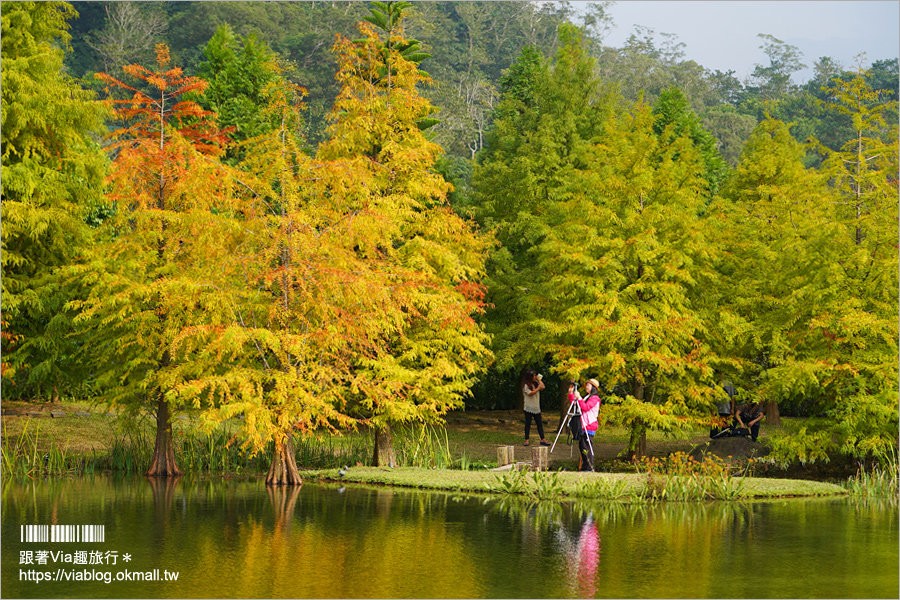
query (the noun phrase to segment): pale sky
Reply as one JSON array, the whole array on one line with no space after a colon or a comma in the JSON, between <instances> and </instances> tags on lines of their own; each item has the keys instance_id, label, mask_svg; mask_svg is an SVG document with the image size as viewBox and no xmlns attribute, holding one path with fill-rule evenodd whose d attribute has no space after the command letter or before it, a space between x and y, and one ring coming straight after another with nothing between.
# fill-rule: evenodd
<instances>
[{"instance_id":1,"label":"pale sky","mask_svg":"<svg viewBox=\"0 0 900 600\"><path fill-rule=\"evenodd\" d=\"M862 51L866 52L867 65L876 60L896 58L900 55L900 1L788 1L766 0L742 1L666 1L620 0L609 9L615 25L604 41L607 46L622 47L636 24L651 28L657 33L674 33L685 45L685 59L694 60L707 69L725 71L732 69L741 80L748 76L757 63L767 65L769 61L761 48L762 41L756 34L766 33L796 47L803 53L803 61L809 68L795 75L795 81L802 82L811 76L813 64L822 56L830 56L849 69L854 63L854 57ZM572 2L577 7L582 2Z\"/></svg>"}]
</instances>

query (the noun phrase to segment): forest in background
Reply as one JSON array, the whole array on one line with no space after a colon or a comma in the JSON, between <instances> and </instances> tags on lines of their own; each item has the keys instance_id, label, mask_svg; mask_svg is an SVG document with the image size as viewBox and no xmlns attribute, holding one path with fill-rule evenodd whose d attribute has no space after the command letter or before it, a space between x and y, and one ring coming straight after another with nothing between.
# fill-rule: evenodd
<instances>
[{"instance_id":1,"label":"forest in background","mask_svg":"<svg viewBox=\"0 0 900 600\"><path fill-rule=\"evenodd\" d=\"M368 423L389 434L389 424L429 419L453 406L513 407L519 370L527 364L567 378L597 376L608 392L607 419L633 428L629 452L638 455L647 426L672 432L704 423L723 379L733 380L743 395L814 419L808 432L784 442L783 455L815 460L832 451L883 456L897 432L897 57L845 66L819 56L813 79L798 85L791 80L805 59L796 48L762 32L759 41L769 60L746 80L687 61L677 37L638 27L621 49L604 46L608 3L594 3L580 16L566 3L119 2L41 3L3 3L3 393L28 398L95 395L170 420L170 410L200 410L211 420L247 415L249 445L289 442L288 432Z\"/></svg>"},{"instance_id":2,"label":"forest in background","mask_svg":"<svg viewBox=\"0 0 900 600\"><path fill-rule=\"evenodd\" d=\"M482 148L499 98L502 74L528 45L548 57L557 49L559 25L570 21L582 26L589 53L597 60L597 75L607 84L615 84L625 100L636 101L640 96L651 105L670 85L680 88L704 126L717 139L719 153L732 167L737 163L742 147L757 123L767 114L793 125L792 132L801 143L813 136L835 150L850 131L847 121L822 109L817 102L825 99L822 89L833 77L852 72L854 65L842 65L830 57L805 57L797 48L761 31L759 43L770 63L757 65L750 77L742 81L734 71L711 70L685 58L684 45L675 35L637 26L622 48L606 47L603 39L612 26L608 2L589 3L585 14L579 15L569 2L422 2L409 7L404 18L405 35L421 41L422 51L432 54L426 68L435 83L422 91L439 109L435 138L447 154L446 172L466 185L474 156ZM111 72L125 64L152 61L156 42L168 44L174 64L195 75L204 61L204 49L219 27L227 24L235 35L234 48L243 48L248 43L262 44L282 58L289 78L307 90L305 136L313 148L324 138L325 120L339 89L334 77L336 62L330 51L335 35L355 36L355 24L368 14L367 2L76 2L79 17L70 21L71 51L64 60L70 74L93 88L93 72ZM871 87L896 99L898 80L898 57L868 57ZM814 77L796 84L792 78L808 64L814 67ZM806 160L814 164L817 155L810 153Z\"/></svg>"}]
</instances>

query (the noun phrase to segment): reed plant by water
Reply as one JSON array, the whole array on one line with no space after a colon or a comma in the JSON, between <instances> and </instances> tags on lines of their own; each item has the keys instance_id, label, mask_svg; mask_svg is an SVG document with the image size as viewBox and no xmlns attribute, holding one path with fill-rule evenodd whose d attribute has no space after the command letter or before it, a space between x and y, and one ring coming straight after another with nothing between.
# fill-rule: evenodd
<instances>
[{"instance_id":1,"label":"reed plant by water","mask_svg":"<svg viewBox=\"0 0 900 600\"><path fill-rule=\"evenodd\" d=\"M27 421L22 432L15 436L5 436L1 446L3 475L16 478L33 478L37 476L87 474L106 470L128 474L142 473L150 463L155 441L152 419L127 420L108 436L103 448L75 454L40 431L40 425ZM175 421L175 459L185 474L245 474L264 473L268 468L272 453L271 447L252 456L238 441L235 424L224 423L211 432L187 421ZM399 466L439 469L470 469L475 463L464 454L457 458L452 455L446 429L424 425L415 425L397 429L394 440ZM360 433L351 435L318 435L296 436L295 443L297 465L303 468L336 468L343 465L370 464L374 442L370 434Z\"/></svg>"},{"instance_id":2,"label":"reed plant by water","mask_svg":"<svg viewBox=\"0 0 900 600\"><path fill-rule=\"evenodd\" d=\"M32 478L47 475L64 475L72 473L83 472L88 467L87 460L72 455L67 448L54 444L48 444L41 433L39 423L30 428L27 423L19 436L15 437L8 436L4 437L0 452L2 456L2 466L3 476L13 479Z\"/></svg>"},{"instance_id":3,"label":"reed plant by water","mask_svg":"<svg viewBox=\"0 0 900 600\"><path fill-rule=\"evenodd\" d=\"M418 424L398 428L394 436L394 446L398 462L400 466L440 469L447 469L452 467L454 462L450 449L449 440L446 429L434 427L426 424Z\"/></svg>"},{"instance_id":4,"label":"reed plant by water","mask_svg":"<svg viewBox=\"0 0 900 600\"><path fill-rule=\"evenodd\" d=\"M898 469L898 461L895 455L868 471L860 467L855 476L846 481L843 485L852 495L873 498L888 498L897 499L900 494L900 469Z\"/></svg>"},{"instance_id":5,"label":"reed plant by water","mask_svg":"<svg viewBox=\"0 0 900 600\"><path fill-rule=\"evenodd\" d=\"M564 488L559 478L559 472L531 471L532 488L531 493L537 500L552 500L560 498L564 495Z\"/></svg>"},{"instance_id":6,"label":"reed plant by water","mask_svg":"<svg viewBox=\"0 0 900 600\"><path fill-rule=\"evenodd\" d=\"M485 463L477 462L470 458L464 450L457 459L451 464L451 468L457 468L461 470L466 471L478 468L485 468Z\"/></svg>"},{"instance_id":7,"label":"reed plant by water","mask_svg":"<svg viewBox=\"0 0 900 600\"><path fill-rule=\"evenodd\" d=\"M485 487L490 491L509 495L525 493L527 486L527 473L523 470L514 468L510 470L498 475L495 483L485 483Z\"/></svg>"},{"instance_id":8,"label":"reed plant by water","mask_svg":"<svg viewBox=\"0 0 900 600\"><path fill-rule=\"evenodd\" d=\"M331 435L320 436L310 435L295 438L296 459L298 466L305 468L337 468L343 465L370 464L374 443L370 435L337 436Z\"/></svg>"},{"instance_id":9,"label":"reed plant by water","mask_svg":"<svg viewBox=\"0 0 900 600\"><path fill-rule=\"evenodd\" d=\"M476 464L463 452L457 459L453 457L446 429L425 424L417 424L395 428L393 436L393 445L397 460L397 466L433 469L457 469L468 470ZM369 464L373 455L374 439L370 433L355 433L348 435L312 435L295 438L296 459L299 466L307 468L320 469L336 468L344 465Z\"/></svg>"},{"instance_id":10,"label":"reed plant by water","mask_svg":"<svg viewBox=\"0 0 900 600\"><path fill-rule=\"evenodd\" d=\"M557 500L569 495L587 498L636 503L667 501L732 500L741 497L745 486L746 476L732 477L727 464L713 456L702 461L694 461L684 453L677 453L665 458L647 458L638 463L638 469L647 475L641 486L609 475L584 477L573 490L567 491L559 479L559 473L529 472L515 469L499 474L495 482L484 484L489 491L510 495L521 495L538 500Z\"/></svg>"},{"instance_id":11,"label":"reed plant by water","mask_svg":"<svg viewBox=\"0 0 900 600\"><path fill-rule=\"evenodd\" d=\"M225 474L244 474L266 472L271 458L271 452L261 452L253 456L237 442L235 436L225 429L221 429L208 433L193 432L187 435L182 435L176 451L176 459L185 473Z\"/></svg>"},{"instance_id":12,"label":"reed plant by water","mask_svg":"<svg viewBox=\"0 0 900 600\"><path fill-rule=\"evenodd\" d=\"M533 500L553 500L560 499L566 494L558 472L531 471L514 468L499 475L495 483L486 483L485 488L491 491L511 495L523 495Z\"/></svg>"},{"instance_id":13,"label":"reed plant by water","mask_svg":"<svg viewBox=\"0 0 900 600\"><path fill-rule=\"evenodd\" d=\"M108 454L102 462L102 468L127 474L139 473L147 469L150 463L154 444L154 440L148 431L140 428L134 427L119 433L115 436L110 444Z\"/></svg>"},{"instance_id":14,"label":"reed plant by water","mask_svg":"<svg viewBox=\"0 0 900 600\"><path fill-rule=\"evenodd\" d=\"M583 497L593 499L616 500L620 500L637 497L642 498L643 494L637 494L629 493L629 487L627 482L622 479L614 479L610 477L600 477L598 478L591 478L587 480L580 486L579 495Z\"/></svg>"},{"instance_id":15,"label":"reed plant by water","mask_svg":"<svg viewBox=\"0 0 900 600\"><path fill-rule=\"evenodd\" d=\"M3 475L16 479L25 479L43 476L56 476L90 474L105 471L133 474L144 472L150 463L154 442L152 430L137 421L114 433L104 450L91 449L90 454L77 454L53 441L41 431L39 424L31 425L27 422L19 436L4 436L1 450ZM229 445L227 435L222 431L206 434L193 430L179 431L175 451L176 459L186 473L223 473L264 472L268 465L268 457L262 456L252 459L235 444Z\"/></svg>"}]
</instances>

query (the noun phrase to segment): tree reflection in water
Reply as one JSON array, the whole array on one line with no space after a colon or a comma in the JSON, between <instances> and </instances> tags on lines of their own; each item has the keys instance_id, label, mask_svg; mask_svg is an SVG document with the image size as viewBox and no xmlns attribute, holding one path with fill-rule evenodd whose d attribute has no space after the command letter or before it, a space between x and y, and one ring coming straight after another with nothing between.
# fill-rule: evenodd
<instances>
[{"instance_id":1,"label":"tree reflection in water","mask_svg":"<svg viewBox=\"0 0 900 600\"><path fill-rule=\"evenodd\" d=\"M155 582L132 582L113 591L121 597L563 597L732 597L754 593L754 597L885 597L897 592L897 502L835 499L760 502L678 502L633 504L605 501L534 501L512 496L418 492L391 489L318 485L266 488L263 482L197 478L159 479L95 477L10 484L5 481L2 489L4 597L90 597L91 588L45 582L39 587L18 581L19 551L32 549L17 543L22 523L104 524L109 549L131 554L135 561L114 568L180 570L182 577L163 586ZM733 573L743 565L764 560L766 575L754 589L734 588Z\"/></svg>"}]
</instances>

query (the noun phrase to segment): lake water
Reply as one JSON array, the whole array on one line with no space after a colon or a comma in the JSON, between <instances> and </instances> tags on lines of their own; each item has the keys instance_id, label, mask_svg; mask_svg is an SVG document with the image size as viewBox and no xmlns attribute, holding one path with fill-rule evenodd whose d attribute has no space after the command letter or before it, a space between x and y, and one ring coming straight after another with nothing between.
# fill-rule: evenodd
<instances>
[{"instance_id":1,"label":"lake water","mask_svg":"<svg viewBox=\"0 0 900 600\"><path fill-rule=\"evenodd\" d=\"M746 503L676 503L632 506L605 503L545 503L533 505L502 497L307 484L298 490L268 490L260 481L158 481L101 477L4 484L2 491L2 597L7 598L277 598L281 597L362 598L579 598L584 597L691 598L897 598L900 593L897 503L869 503L844 499L802 499ZM103 542L21 541L23 537L42 533L29 525L104 525Z\"/></svg>"}]
</instances>

